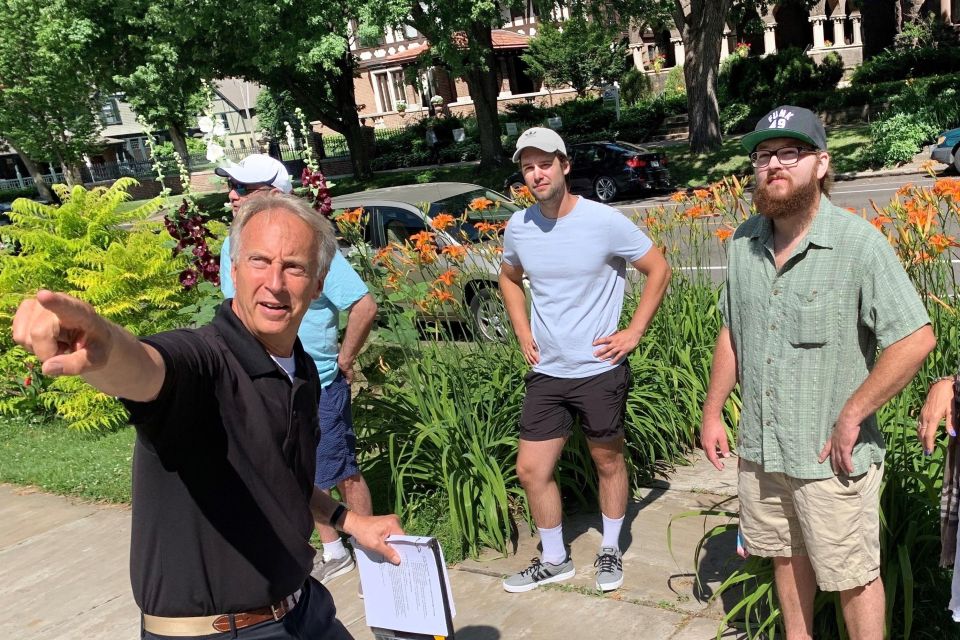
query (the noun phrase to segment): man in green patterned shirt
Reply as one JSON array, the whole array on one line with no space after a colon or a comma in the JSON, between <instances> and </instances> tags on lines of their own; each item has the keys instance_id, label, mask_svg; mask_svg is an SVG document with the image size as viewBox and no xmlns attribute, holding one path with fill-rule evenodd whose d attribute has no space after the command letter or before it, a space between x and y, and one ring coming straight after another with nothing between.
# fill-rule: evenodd
<instances>
[{"instance_id":1,"label":"man in green patterned shirt","mask_svg":"<svg viewBox=\"0 0 960 640\"><path fill-rule=\"evenodd\" d=\"M730 450L720 413L730 393L739 381L743 407L738 432L740 527L746 552L773 559L776 586L788 640L811 638L815 588L839 592L848 632L853 640L883 638L885 593L879 575L879 489L882 478L884 444L874 413L909 382L936 343L924 306L886 238L861 217L834 206L828 198L830 161L824 128L816 115L805 109L783 105L764 117L743 141L755 170L754 204L758 213L739 226L728 249L728 275L720 303L724 324L716 344L710 382L704 406L701 441L708 458L720 470Z\"/></svg>"}]
</instances>

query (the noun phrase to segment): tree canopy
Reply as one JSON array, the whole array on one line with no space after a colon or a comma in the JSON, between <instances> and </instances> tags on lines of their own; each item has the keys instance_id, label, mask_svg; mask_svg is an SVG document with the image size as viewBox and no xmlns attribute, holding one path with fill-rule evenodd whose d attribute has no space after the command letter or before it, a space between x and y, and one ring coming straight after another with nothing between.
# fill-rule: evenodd
<instances>
[{"instance_id":1,"label":"tree canopy","mask_svg":"<svg viewBox=\"0 0 960 640\"><path fill-rule=\"evenodd\" d=\"M542 79L546 85L552 88L571 85L580 97L590 88L596 88L619 79L625 73L627 56L627 43L619 30L614 30L598 21L591 21L579 15L563 23L560 27L550 22L543 23L535 37L530 40L528 51L520 57L528 64L532 74Z\"/></svg>"}]
</instances>

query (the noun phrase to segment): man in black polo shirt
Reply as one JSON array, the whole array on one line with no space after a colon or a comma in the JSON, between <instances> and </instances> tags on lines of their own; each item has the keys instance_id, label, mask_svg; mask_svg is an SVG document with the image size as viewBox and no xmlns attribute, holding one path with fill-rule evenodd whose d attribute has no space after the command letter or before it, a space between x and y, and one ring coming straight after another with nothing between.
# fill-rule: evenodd
<instances>
[{"instance_id":1,"label":"man in black polo shirt","mask_svg":"<svg viewBox=\"0 0 960 640\"><path fill-rule=\"evenodd\" d=\"M399 556L383 542L388 535L402 532L396 516L363 516L350 512L313 487L319 384L315 367L297 339L299 324L312 299L317 297L336 246L331 227L300 200L278 193L252 198L238 213L230 231L235 297L222 304L213 322L199 329L165 332L141 340L96 314L91 306L64 294L43 291L22 303L13 321L14 339L37 355L46 375L79 375L101 391L124 399L137 430L133 467L133 516L131 548L131 577L135 599L143 612L144 638L225 637L250 639L347 639L351 636L337 619L330 594L310 576L314 551L308 542L316 519L329 522L397 563Z\"/></svg>"}]
</instances>

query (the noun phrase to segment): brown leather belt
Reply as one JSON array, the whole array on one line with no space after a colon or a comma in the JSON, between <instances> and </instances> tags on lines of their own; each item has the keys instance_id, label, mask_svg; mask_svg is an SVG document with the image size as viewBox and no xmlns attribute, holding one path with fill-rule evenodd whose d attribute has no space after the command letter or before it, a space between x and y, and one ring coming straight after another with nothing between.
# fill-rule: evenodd
<instances>
[{"instance_id":1,"label":"brown leather belt","mask_svg":"<svg viewBox=\"0 0 960 640\"><path fill-rule=\"evenodd\" d=\"M159 635L176 637L208 635L214 632L228 632L234 629L241 629L272 620L279 621L295 607L301 596L301 589L272 605L241 613L194 617L163 617L143 614L144 629L148 632ZM231 627L231 617L234 623Z\"/></svg>"}]
</instances>

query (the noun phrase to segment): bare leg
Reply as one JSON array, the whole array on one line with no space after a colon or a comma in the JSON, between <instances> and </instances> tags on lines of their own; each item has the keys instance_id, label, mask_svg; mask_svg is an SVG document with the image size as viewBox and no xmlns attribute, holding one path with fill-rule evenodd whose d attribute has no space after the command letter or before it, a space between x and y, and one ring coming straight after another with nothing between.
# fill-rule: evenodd
<instances>
[{"instance_id":1,"label":"bare leg","mask_svg":"<svg viewBox=\"0 0 960 640\"><path fill-rule=\"evenodd\" d=\"M777 557L773 558L776 589L783 617L787 640L812 640L813 616L813 607L816 590L816 580L814 571L807 556L795 556L793 557Z\"/></svg>"},{"instance_id":2,"label":"bare leg","mask_svg":"<svg viewBox=\"0 0 960 640\"><path fill-rule=\"evenodd\" d=\"M624 441L622 437L608 442L596 442L588 441L590 452L598 471L599 485L599 499L602 513L609 518L618 519L624 516L628 497L628 478L623 451Z\"/></svg>"},{"instance_id":3,"label":"bare leg","mask_svg":"<svg viewBox=\"0 0 960 640\"><path fill-rule=\"evenodd\" d=\"M338 483L338 489L348 508L360 515L372 515L372 500L368 486L362 474L358 473ZM327 543L333 542L339 539L339 533L326 522L315 521L316 528L322 542ZM324 490L329 496L330 490Z\"/></svg>"},{"instance_id":4,"label":"bare leg","mask_svg":"<svg viewBox=\"0 0 960 640\"><path fill-rule=\"evenodd\" d=\"M851 640L881 640L884 636L885 606L885 590L881 579L877 578L864 586L840 592L840 598L847 629Z\"/></svg>"},{"instance_id":5,"label":"bare leg","mask_svg":"<svg viewBox=\"0 0 960 640\"><path fill-rule=\"evenodd\" d=\"M554 478L554 471L558 460L566 441L566 437L543 441L532 441L520 439L517 460L517 471L519 479L525 491L532 515L537 526L542 529L554 528L561 524L562 516L562 504L559 489Z\"/></svg>"}]
</instances>

